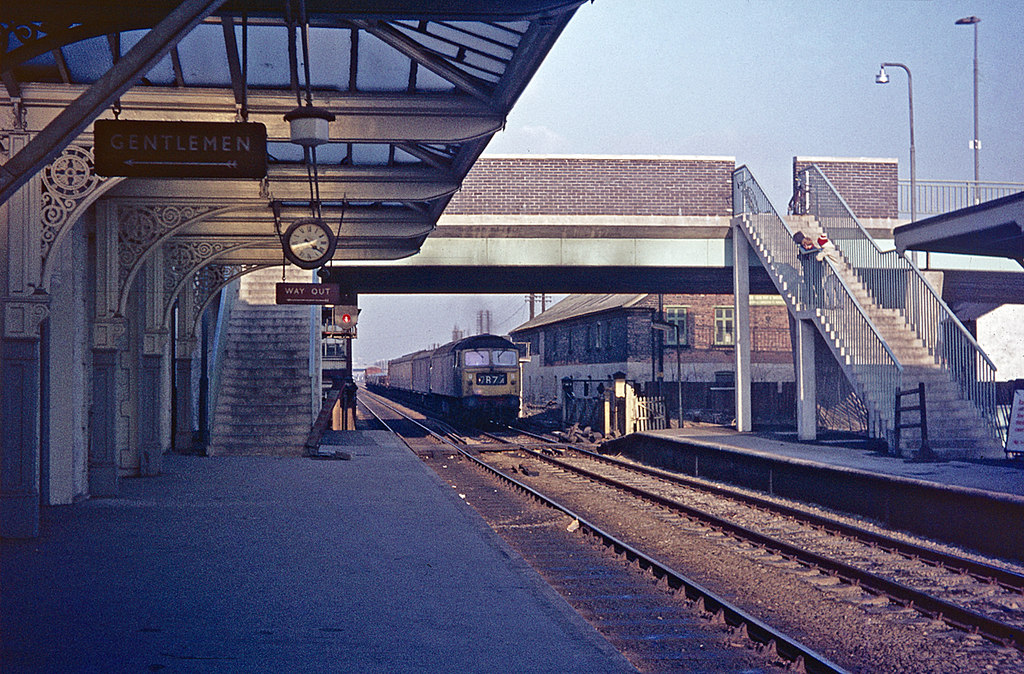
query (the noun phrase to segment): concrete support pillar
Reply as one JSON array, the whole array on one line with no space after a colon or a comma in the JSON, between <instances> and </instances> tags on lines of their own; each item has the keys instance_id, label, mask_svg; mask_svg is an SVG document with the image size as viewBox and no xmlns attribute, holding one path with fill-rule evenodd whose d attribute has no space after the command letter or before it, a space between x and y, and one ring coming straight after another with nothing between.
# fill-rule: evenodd
<instances>
[{"instance_id":1,"label":"concrete support pillar","mask_svg":"<svg viewBox=\"0 0 1024 674\"><path fill-rule=\"evenodd\" d=\"M732 227L733 253L735 358L736 365L735 382L735 391L736 425L737 431L748 432L752 430L751 392L751 333L749 299L749 246L745 235L738 224Z\"/></svg>"},{"instance_id":2,"label":"concrete support pillar","mask_svg":"<svg viewBox=\"0 0 1024 674\"><path fill-rule=\"evenodd\" d=\"M119 382L120 351L125 348L124 341L128 323L118 312L119 284L118 228L113 206L100 201L97 205L94 315L92 325L92 405L90 415L89 484L90 495L96 497L116 497L119 466L118 444Z\"/></svg>"},{"instance_id":3,"label":"concrete support pillar","mask_svg":"<svg viewBox=\"0 0 1024 674\"><path fill-rule=\"evenodd\" d=\"M802 441L812 441L816 439L817 410L816 397L815 344L816 328L812 320L797 319L796 360L797 427L798 439Z\"/></svg>"}]
</instances>

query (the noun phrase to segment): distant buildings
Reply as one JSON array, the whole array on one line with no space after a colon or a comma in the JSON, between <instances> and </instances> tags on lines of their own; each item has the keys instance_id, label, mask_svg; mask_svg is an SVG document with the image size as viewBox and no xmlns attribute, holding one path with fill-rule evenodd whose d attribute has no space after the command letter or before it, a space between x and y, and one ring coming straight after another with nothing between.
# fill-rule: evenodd
<instances>
[{"instance_id":1,"label":"distant buildings","mask_svg":"<svg viewBox=\"0 0 1024 674\"><path fill-rule=\"evenodd\" d=\"M510 332L514 341L528 343L531 361L523 366L523 395L526 405L561 405L565 389L577 398L597 398L611 382L613 373L620 372L644 394L665 397L670 419L678 420L680 409L684 418L729 423L734 415L735 334L733 296L725 294L574 294ZM753 406L755 423L792 423L795 411L793 362L788 313L779 295L751 295Z\"/></svg>"}]
</instances>

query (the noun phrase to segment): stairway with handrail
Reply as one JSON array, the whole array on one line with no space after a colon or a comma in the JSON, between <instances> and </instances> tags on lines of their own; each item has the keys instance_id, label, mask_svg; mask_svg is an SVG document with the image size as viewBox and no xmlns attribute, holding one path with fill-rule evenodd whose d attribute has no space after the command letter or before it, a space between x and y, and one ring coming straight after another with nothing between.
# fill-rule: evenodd
<instances>
[{"instance_id":1,"label":"stairway with handrail","mask_svg":"<svg viewBox=\"0 0 1024 674\"><path fill-rule=\"evenodd\" d=\"M896 453L921 446L916 433L903 433L900 448L893 447L896 389L926 385L931 447L945 458L991 456L1000 451L995 420L994 365L910 261L895 251L882 252L816 166L800 174L806 214L796 219L805 235L827 234L840 255L835 259L800 261L790 225L778 214L745 166L736 170L733 179L734 216L795 318L812 321L867 410L869 436L885 440Z\"/></svg>"}]
</instances>

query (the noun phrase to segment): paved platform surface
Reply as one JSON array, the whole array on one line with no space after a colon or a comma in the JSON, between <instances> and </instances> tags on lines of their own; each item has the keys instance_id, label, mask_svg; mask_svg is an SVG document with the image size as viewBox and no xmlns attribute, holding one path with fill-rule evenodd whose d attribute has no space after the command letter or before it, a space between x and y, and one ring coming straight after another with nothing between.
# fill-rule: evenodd
<instances>
[{"instance_id":1,"label":"paved platform surface","mask_svg":"<svg viewBox=\"0 0 1024 674\"><path fill-rule=\"evenodd\" d=\"M669 438L701 445L795 461L845 468L883 475L889 475L946 485L952 485L1020 496L1024 496L1024 461L999 460L918 462L905 458L884 455L876 451L844 446L844 441L808 443L797 442L793 433L793 441L781 439L779 434L739 433L729 428L707 425L689 425L684 428L653 431L641 434Z\"/></svg>"},{"instance_id":2,"label":"paved platform surface","mask_svg":"<svg viewBox=\"0 0 1024 674\"><path fill-rule=\"evenodd\" d=\"M344 443L351 460L165 456L163 476L122 480L120 498L91 500L77 505L44 509L42 535L37 540L0 542L0 672L202 671L207 672L624 672L632 668L422 462L385 432L357 431L362 441Z\"/></svg>"}]
</instances>

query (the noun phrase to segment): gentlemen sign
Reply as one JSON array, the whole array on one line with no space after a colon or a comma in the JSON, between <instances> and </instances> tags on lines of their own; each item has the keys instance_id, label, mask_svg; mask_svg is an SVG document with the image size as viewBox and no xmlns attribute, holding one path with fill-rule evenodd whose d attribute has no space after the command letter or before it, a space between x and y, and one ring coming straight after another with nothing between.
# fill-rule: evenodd
<instances>
[{"instance_id":1,"label":"gentlemen sign","mask_svg":"<svg viewBox=\"0 0 1024 674\"><path fill-rule=\"evenodd\" d=\"M340 285L334 284L291 283L282 282L276 284L276 304L330 305L341 303Z\"/></svg>"},{"instance_id":2,"label":"gentlemen sign","mask_svg":"<svg viewBox=\"0 0 1024 674\"><path fill-rule=\"evenodd\" d=\"M266 174L267 159L266 144L266 126L260 123L184 122L97 120L94 124L94 151L96 172L103 176L148 177L243 178L263 178Z\"/></svg>"}]
</instances>

